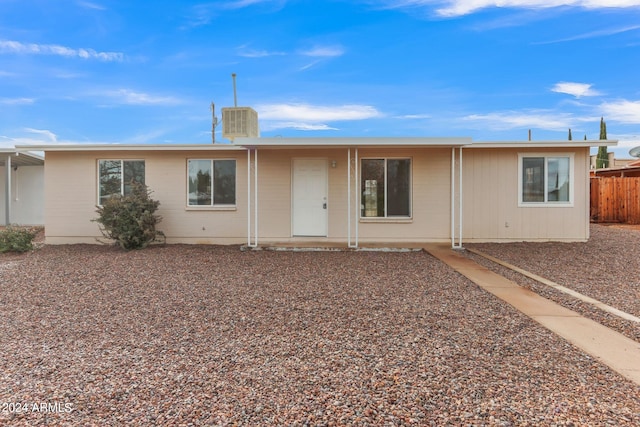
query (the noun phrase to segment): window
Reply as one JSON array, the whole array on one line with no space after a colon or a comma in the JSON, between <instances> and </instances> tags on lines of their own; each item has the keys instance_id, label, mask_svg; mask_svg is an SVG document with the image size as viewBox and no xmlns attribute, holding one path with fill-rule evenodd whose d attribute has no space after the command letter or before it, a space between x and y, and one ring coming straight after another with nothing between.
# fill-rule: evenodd
<instances>
[{"instance_id":1,"label":"window","mask_svg":"<svg viewBox=\"0 0 640 427\"><path fill-rule=\"evenodd\" d=\"M573 156L569 155L520 155L520 205L527 205L541 204L548 205L570 205L573 201L573 189L572 178Z\"/></svg>"},{"instance_id":2,"label":"window","mask_svg":"<svg viewBox=\"0 0 640 427\"><path fill-rule=\"evenodd\" d=\"M411 159L362 159L361 178L361 217L410 217L410 179Z\"/></svg>"},{"instance_id":3,"label":"window","mask_svg":"<svg viewBox=\"0 0 640 427\"><path fill-rule=\"evenodd\" d=\"M189 159L188 162L188 206L204 206L235 205L236 201L236 160Z\"/></svg>"},{"instance_id":4,"label":"window","mask_svg":"<svg viewBox=\"0 0 640 427\"><path fill-rule=\"evenodd\" d=\"M99 160L99 205L101 205L107 200L115 195L125 195L130 194L133 182L145 185L145 164L144 160Z\"/></svg>"}]
</instances>

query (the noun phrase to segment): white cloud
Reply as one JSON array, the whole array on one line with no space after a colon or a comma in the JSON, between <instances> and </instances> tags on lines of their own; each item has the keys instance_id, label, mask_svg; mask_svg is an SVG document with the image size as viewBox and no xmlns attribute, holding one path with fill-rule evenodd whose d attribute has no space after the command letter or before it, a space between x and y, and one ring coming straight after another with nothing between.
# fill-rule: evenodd
<instances>
[{"instance_id":1,"label":"white cloud","mask_svg":"<svg viewBox=\"0 0 640 427\"><path fill-rule=\"evenodd\" d=\"M221 6L228 9L238 9L261 4L274 4L279 7L286 2L283 0L235 0L231 1L228 1Z\"/></svg>"},{"instance_id":2,"label":"white cloud","mask_svg":"<svg viewBox=\"0 0 640 427\"><path fill-rule=\"evenodd\" d=\"M640 0L384 0L381 2L390 8L423 7L436 7L435 11L438 15L446 17L456 17L471 14L483 9L492 8L511 8L540 9L566 6L567 7L580 7L588 9L615 8L623 8L640 7Z\"/></svg>"},{"instance_id":3,"label":"white cloud","mask_svg":"<svg viewBox=\"0 0 640 427\"><path fill-rule=\"evenodd\" d=\"M332 127L326 124L314 124L298 122L272 122L264 122L267 124L264 126L260 126L265 130L291 129L306 131L315 131L334 130L338 130L338 128Z\"/></svg>"},{"instance_id":4,"label":"white cloud","mask_svg":"<svg viewBox=\"0 0 640 427\"><path fill-rule=\"evenodd\" d=\"M176 105L183 102L177 98L168 96L158 96L140 92L136 92L128 89L118 89L116 90L106 91L101 94L114 99L119 103L133 105Z\"/></svg>"},{"instance_id":5,"label":"white cloud","mask_svg":"<svg viewBox=\"0 0 640 427\"><path fill-rule=\"evenodd\" d=\"M619 101L605 102L600 105L600 110L607 121L612 121L624 123L640 125L640 101L618 100Z\"/></svg>"},{"instance_id":6,"label":"white cloud","mask_svg":"<svg viewBox=\"0 0 640 427\"><path fill-rule=\"evenodd\" d=\"M302 50L299 52L301 55L315 57L336 57L344 55L345 52L343 48L339 46L317 46L307 50Z\"/></svg>"},{"instance_id":7,"label":"white cloud","mask_svg":"<svg viewBox=\"0 0 640 427\"><path fill-rule=\"evenodd\" d=\"M396 116L396 118L401 119L417 120L424 119L428 119L432 117L431 115L427 114L407 114L409 115Z\"/></svg>"},{"instance_id":8,"label":"white cloud","mask_svg":"<svg viewBox=\"0 0 640 427\"><path fill-rule=\"evenodd\" d=\"M30 98L0 98L0 105L29 105L34 103L34 99Z\"/></svg>"},{"instance_id":9,"label":"white cloud","mask_svg":"<svg viewBox=\"0 0 640 427\"><path fill-rule=\"evenodd\" d=\"M382 116L381 114L375 107L364 105L319 106L305 104L265 104L257 107L260 119L285 121L289 120L313 123L332 121L348 121L369 119Z\"/></svg>"},{"instance_id":10,"label":"white cloud","mask_svg":"<svg viewBox=\"0 0 640 427\"><path fill-rule=\"evenodd\" d=\"M94 59L107 62L119 62L124 60L124 54L117 52L99 52L92 49L84 48L80 48L76 49L64 46L47 44L23 43L17 41L5 40L0 40L0 53L28 54L37 55L52 55L72 58L75 57L85 59Z\"/></svg>"},{"instance_id":11,"label":"white cloud","mask_svg":"<svg viewBox=\"0 0 640 427\"><path fill-rule=\"evenodd\" d=\"M82 7L89 9L90 9L103 11L107 9L103 6L96 3L85 1L78 1L77 4Z\"/></svg>"},{"instance_id":12,"label":"white cloud","mask_svg":"<svg viewBox=\"0 0 640 427\"><path fill-rule=\"evenodd\" d=\"M564 6L575 7L580 7L588 9L637 7L640 6L640 0L502 0L498 1L494 0L450 0L445 2L445 7L437 9L437 13L443 16L460 16L470 14L482 9L494 7L509 8L516 8L539 9Z\"/></svg>"},{"instance_id":13,"label":"white cloud","mask_svg":"<svg viewBox=\"0 0 640 427\"><path fill-rule=\"evenodd\" d=\"M580 34L573 36L560 39L542 42L535 43L533 44L541 45L574 41L600 37L604 37L619 34L626 32L633 31L640 29L640 25L633 25L635 26L630 26L611 28Z\"/></svg>"},{"instance_id":14,"label":"white cloud","mask_svg":"<svg viewBox=\"0 0 640 427\"><path fill-rule=\"evenodd\" d=\"M238 50L238 55L242 57L253 58L258 58L274 56L282 56L287 55L282 52L274 51L260 50L250 49L242 45Z\"/></svg>"},{"instance_id":15,"label":"white cloud","mask_svg":"<svg viewBox=\"0 0 640 427\"><path fill-rule=\"evenodd\" d=\"M308 131L337 130L337 128L329 125L328 122L333 122L363 120L382 116L380 112L372 106L351 104L350 105L330 106L320 106L305 104L265 104L256 107L261 121L261 127L265 130L281 129L285 128Z\"/></svg>"},{"instance_id":16,"label":"white cloud","mask_svg":"<svg viewBox=\"0 0 640 427\"><path fill-rule=\"evenodd\" d=\"M640 133L635 135L631 134L608 134L607 136L609 139L618 140L617 148L624 148L628 149L633 148L640 145Z\"/></svg>"},{"instance_id":17,"label":"white cloud","mask_svg":"<svg viewBox=\"0 0 640 427\"><path fill-rule=\"evenodd\" d=\"M560 82L555 84L551 91L559 93L569 94L578 98L586 96L597 96L601 93L591 88L593 84L570 82Z\"/></svg>"},{"instance_id":18,"label":"white cloud","mask_svg":"<svg viewBox=\"0 0 640 427\"><path fill-rule=\"evenodd\" d=\"M304 71L313 67L321 62L321 60L316 60L304 65L297 70L299 71Z\"/></svg>"},{"instance_id":19,"label":"white cloud","mask_svg":"<svg viewBox=\"0 0 640 427\"><path fill-rule=\"evenodd\" d=\"M57 135L49 130L25 128L22 131L22 135L14 137L4 135L0 135L0 145L12 148L18 145L42 145L63 144L63 142L58 141Z\"/></svg>"},{"instance_id":20,"label":"white cloud","mask_svg":"<svg viewBox=\"0 0 640 427\"><path fill-rule=\"evenodd\" d=\"M492 130L533 129L540 129L556 131L564 131L571 127L573 122L577 121L571 114L565 113L561 113L545 110L532 110L528 111L519 111L497 112L485 114L475 114L463 117L463 120L480 123L481 127L486 127Z\"/></svg>"}]
</instances>

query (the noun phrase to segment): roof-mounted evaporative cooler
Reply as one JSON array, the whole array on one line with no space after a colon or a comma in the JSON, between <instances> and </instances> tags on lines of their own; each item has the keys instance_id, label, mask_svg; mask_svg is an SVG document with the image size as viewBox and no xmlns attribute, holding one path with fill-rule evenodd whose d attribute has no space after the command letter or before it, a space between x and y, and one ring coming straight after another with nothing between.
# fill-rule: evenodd
<instances>
[{"instance_id":1,"label":"roof-mounted evaporative cooler","mask_svg":"<svg viewBox=\"0 0 640 427\"><path fill-rule=\"evenodd\" d=\"M223 125L222 136L232 141L237 137L248 137L255 138L259 137L258 115L256 111L249 107L230 107L228 108L222 108L222 119Z\"/></svg>"}]
</instances>

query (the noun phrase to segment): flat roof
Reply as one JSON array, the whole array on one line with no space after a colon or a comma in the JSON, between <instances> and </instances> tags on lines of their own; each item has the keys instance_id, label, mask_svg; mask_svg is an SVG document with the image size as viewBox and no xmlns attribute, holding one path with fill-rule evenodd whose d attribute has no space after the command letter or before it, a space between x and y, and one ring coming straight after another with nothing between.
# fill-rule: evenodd
<instances>
[{"instance_id":1,"label":"flat roof","mask_svg":"<svg viewBox=\"0 0 640 427\"><path fill-rule=\"evenodd\" d=\"M11 161L12 165L17 166L35 166L44 164L44 157L30 152L19 152L18 150L9 148L0 148L0 166L5 166L7 157L11 156Z\"/></svg>"},{"instance_id":2,"label":"flat roof","mask_svg":"<svg viewBox=\"0 0 640 427\"><path fill-rule=\"evenodd\" d=\"M19 152L34 151L128 151L219 151L242 151L247 150L243 147L230 144L117 144L66 144L44 145L17 145L15 150Z\"/></svg>"},{"instance_id":3,"label":"flat roof","mask_svg":"<svg viewBox=\"0 0 640 427\"><path fill-rule=\"evenodd\" d=\"M532 141L474 141L470 146L466 146L463 148L534 148L538 147L543 148L557 148L586 147L611 146L616 146L619 140L535 140Z\"/></svg>"},{"instance_id":4,"label":"flat roof","mask_svg":"<svg viewBox=\"0 0 640 427\"><path fill-rule=\"evenodd\" d=\"M469 137L308 137L294 138L269 137L265 138L236 138L233 144L116 144L63 144L41 145L17 145L15 150L0 150L0 156L3 152L20 153L26 153L34 151L50 152L59 151L231 151L242 151L254 148L267 148L271 149L286 148L311 149L332 148L376 147L385 148L438 147L456 147L473 149L492 148L563 148L613 146L617 145L618 140L574 140L506 141L474 141Z\"/></svg>"},{"instance_id":5,"label":"flat roof","mask_svg":"<svg viewBox=\"0 0 640 427\"><path fill-rule=\"evenodd\" d=\"M289 138L280 137L254 138L248 138L241 137L235 138L234 145L250 148L258 147L278 148L282 147L291 148L321 148L325 147L340 148L369 146L372 147L415 147L436 146L457 147L467 145L472 143L472 138L468 137L311 137Z\"/></svg>"}]
</instances>

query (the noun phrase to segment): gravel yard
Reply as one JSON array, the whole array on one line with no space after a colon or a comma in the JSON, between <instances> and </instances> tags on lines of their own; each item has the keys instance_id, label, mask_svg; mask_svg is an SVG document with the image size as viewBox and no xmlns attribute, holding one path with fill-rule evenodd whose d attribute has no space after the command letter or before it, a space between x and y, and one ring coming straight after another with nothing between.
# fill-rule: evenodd
<instances>
[{"instance_id":1,"label":"gravel yard","mask_svg":"<svg viewBox=\"0 0 640 427\"><path fill-rule=\"evenodd\" d=\"M615 373L487 293L424 252L396 253L362 252L242 252L236 247L194 246L159 246L128 254L111 247L76 245L44 248L26 255L0 255L0 424L23 425L531 425L637 425L640 421L640 388ZM558 262L554 267L582 275L587 267L579 271Z\"/></svg>"},{"instance_id":2,"label":"gravel yard","mask_svg":"<svg viewBox=\"0 0 640 427\"><path fill-rule=\"evenodd\" d=\"M640 227L619 227L592 224L591 229L591 239L585 243L521 243L499 244L470 244L464 246L476 249L550 280L640 318ZM492 270L499 273L547 298L618 331L627 336L640 342L640 324L630 321L626 321L537 282L474 254L466 253L470 258Z\"/></svg>"}]
</instances>

